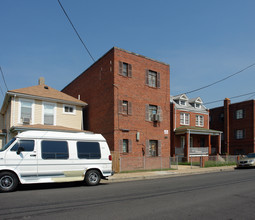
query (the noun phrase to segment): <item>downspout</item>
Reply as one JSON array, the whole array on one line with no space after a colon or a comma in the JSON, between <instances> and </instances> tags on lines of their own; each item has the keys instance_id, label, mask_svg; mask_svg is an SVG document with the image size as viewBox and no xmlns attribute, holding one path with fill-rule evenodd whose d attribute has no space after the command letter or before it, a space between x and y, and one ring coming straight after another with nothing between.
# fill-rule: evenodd
<instances>
[{"instance_id":1,"label":"downspout","mask_svg":"<svg viewBox=\"0 0 255 220\"><path fill-rule=\"evenodd\" d=\"M188 144L187 148L188 146L188 161L189 163L190 151L190 130L188 130L188 141L187 146Z\"/></svg>"},{"instance_id":2,"label":"downspout","mask_svg":"<svg viewBox=\"0 0 255 220\"><path fill-rule=\"evenodd\" d=\"M14 124L15 116L15 112L16 108L15 110L16 100L16 93L13 97L13 106L14 104L13 109L13 114L11 110L12 116L12 126L10 127L13 127L15 123Z\"/></svg>"}]
</instances>

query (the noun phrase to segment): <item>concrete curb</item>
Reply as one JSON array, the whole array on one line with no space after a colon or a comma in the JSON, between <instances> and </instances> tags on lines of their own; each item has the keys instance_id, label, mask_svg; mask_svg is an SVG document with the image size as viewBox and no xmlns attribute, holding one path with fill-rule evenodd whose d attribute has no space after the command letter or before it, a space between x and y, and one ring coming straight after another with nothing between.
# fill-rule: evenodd
<instances>
[{"instance_id":1,"label":"concrete curb","mask_svg":"<svg viewBox=\"0 0 255 220\"><path fill-rule=\"evenodd\" d=\"M189 167L183 168L177 170L159 171L151 171L128 173L117 173L107 179L109 180L102 180L103 183L121 182L130 181L142 180L151 179L165 178L181 176L193 175L204 174L208 173L221 172L234 171L235 167L235 166L218 167L200 168L192 168L192 170L190 166Z\"/></svg>"}]
</instances>

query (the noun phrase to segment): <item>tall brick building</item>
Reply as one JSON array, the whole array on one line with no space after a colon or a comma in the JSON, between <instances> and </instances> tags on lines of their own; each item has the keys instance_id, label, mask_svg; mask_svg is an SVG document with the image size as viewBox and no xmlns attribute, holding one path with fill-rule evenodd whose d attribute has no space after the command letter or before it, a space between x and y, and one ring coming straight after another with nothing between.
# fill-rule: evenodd
<instances>
[{"instance_id":1,"label":"tall brick building","mask_svg":"<svg viewBox=\"0 0 255 220\"><path fill-rule=\"evenodd\" d=\"M94 132L103 134L109 144L111 151L119 152L122 157L130 157L130 162L135 157L140 157L147 156L152 158L165 157L170 157L170 69L169 65L119 48L114 47L109 51L62 90L65 93L85 101L88 105L85 115L86 121L85 128Z\"/></svg>"},{"instance_id":2,"label":"tall brick building","mask_svg":"<svg viewBox=\"0 0 255 220\"><path fill-rule=\"evenodd\" d=\"M255 142L254 144L255 136L255 100L252 100L236 103L231 104L230 100L227 97L224 101L224 106L210 109L210 128L223 131L222 144L222 152L229 154L245 154L255 152Z\"/></svg>"}]
</instances>

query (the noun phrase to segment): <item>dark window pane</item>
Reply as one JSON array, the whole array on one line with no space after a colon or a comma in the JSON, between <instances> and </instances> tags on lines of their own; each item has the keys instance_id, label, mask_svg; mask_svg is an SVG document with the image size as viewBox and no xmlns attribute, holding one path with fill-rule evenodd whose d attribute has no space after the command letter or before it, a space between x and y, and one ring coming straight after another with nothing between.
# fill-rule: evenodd
<instances>
[{"instance_id":1,"label":"dark window pane","mask_svg":"<svg viewBox=\"0 0 255 220\"><path fill-rule=\"evenodd\" d=\"M42 158L45 159L69 159L68 146L66 141L42 141L41 145L42 151Z\"/></svg>"},{"instance_id":2,"label":"dark window pane","mask_svg":"<svg viewBox=\"0 0 255 220\"><path fill-rule=\"evenodd\" d=\"M128 139L123 139L123 153L128 153Z\"/></svg>"},{"instance_id":3,"label":"dark window pane","mask_svg":"<svg viewBox=\"0 0 255 220\"><path fill-rule=\"evenodd\" d=\"M122 69L123 73L122 71L123 76L128 76L128 64L127 63L123 63L123 71Z\"/></svg>"},{"instance_id":4,"label":"dark window pane","mask_svg":"<svg viewBox=\"0 0 255 220\"><path fill-rule=\"evenodd\" d=\"M95 142L77 142L77 146L78 158L83 159L100 159L101 157L101 155L99 143Z\"/></svg>"},{"instance_id":5,"label":"dark window pane","mask_svg":"<svg viewBox=\"0 0 255 220\"><path fill-rule=\"evenodd\" d=\"M19 147L23 147L24 149L24 151L33 151L34 149L34 140L22 140L18 141L12 148L11 151L17 151Z\"/></svg>"}]
</instances>

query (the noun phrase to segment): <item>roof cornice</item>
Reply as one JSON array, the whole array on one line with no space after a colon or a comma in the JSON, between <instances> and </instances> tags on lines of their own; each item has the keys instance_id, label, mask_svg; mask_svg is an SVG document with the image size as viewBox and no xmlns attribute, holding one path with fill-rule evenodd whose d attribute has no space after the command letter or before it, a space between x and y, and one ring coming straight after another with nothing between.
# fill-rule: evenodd
<instances>
[{"instance_id":1,"label":"roof cornice","mask_svg":"<svg viewBox=\"0 0 255 220\"><path fill-rule=\"evenodd\" d=\"M10 96L17 96L22 98L37 99L44 101L59 102L63 103L64 104L70 104L80 106L85 106L89 105L86 103L82 103L70 101L59 99L50 98L46 97L39 96L26 94L13 92L7 92L6 94Z\"/></svg>"}]
</instances>

